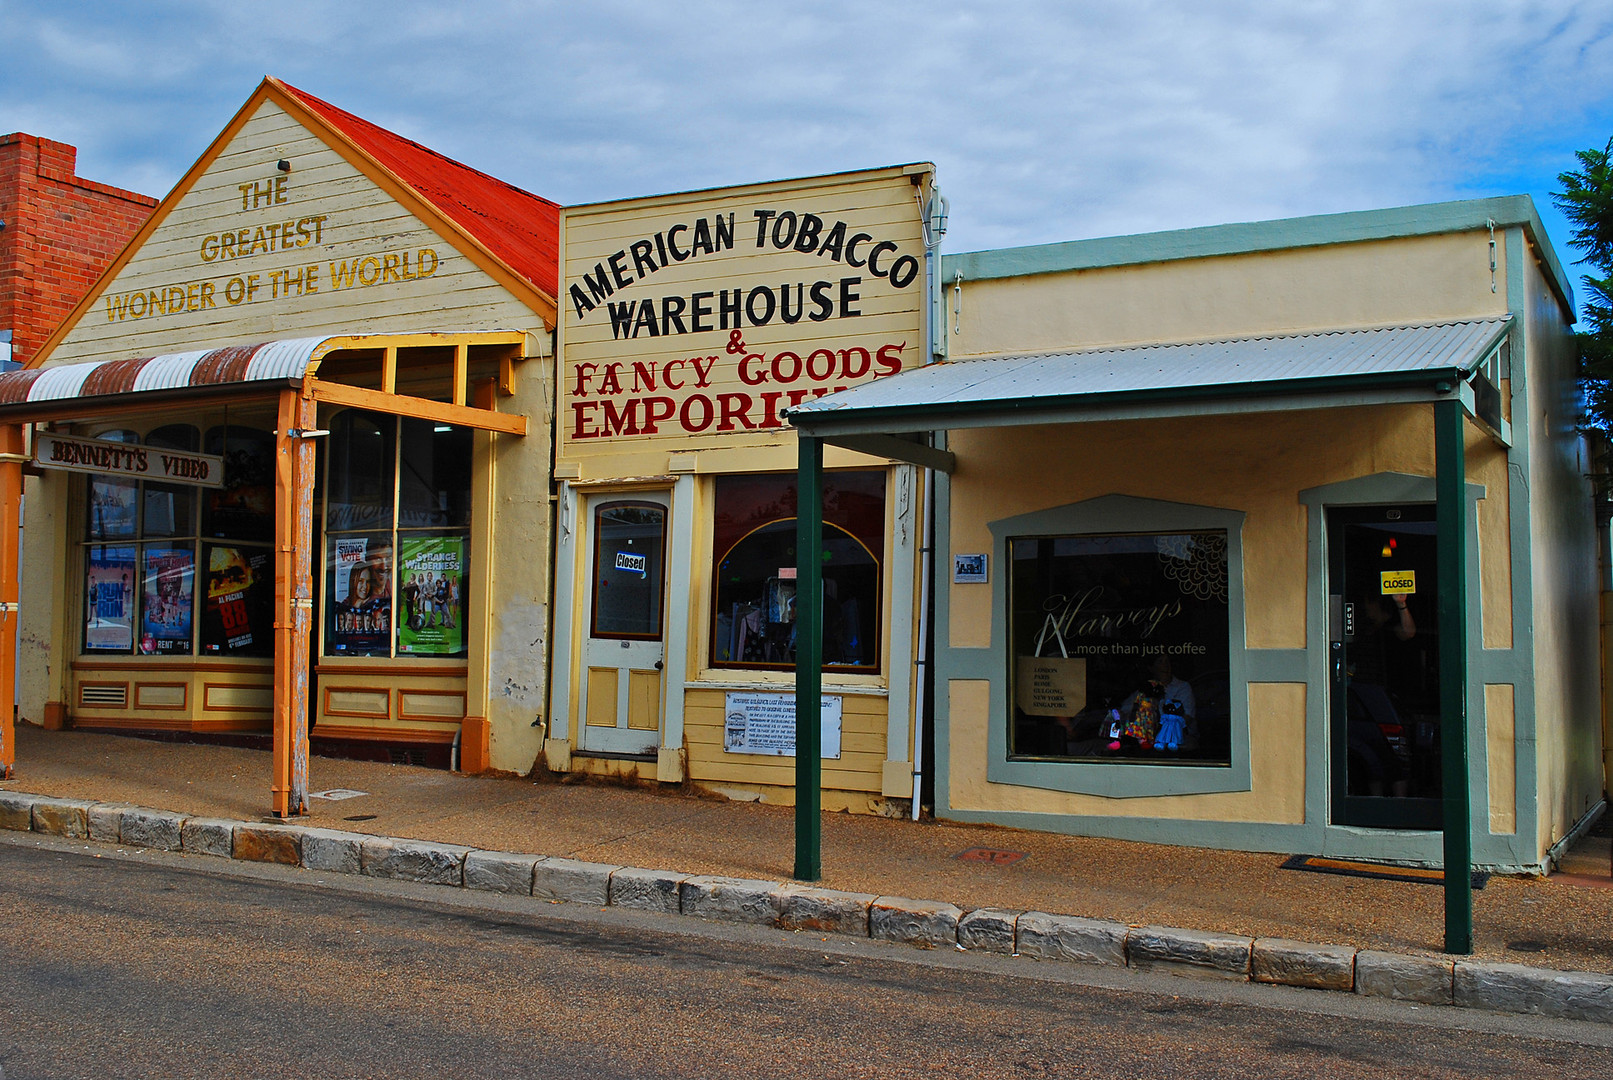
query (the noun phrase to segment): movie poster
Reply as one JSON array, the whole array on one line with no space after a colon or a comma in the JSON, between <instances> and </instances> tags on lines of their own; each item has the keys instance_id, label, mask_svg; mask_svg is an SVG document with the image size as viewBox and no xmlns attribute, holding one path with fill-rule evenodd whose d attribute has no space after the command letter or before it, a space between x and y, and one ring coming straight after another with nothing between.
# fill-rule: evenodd
<instances>
[{"instance_id":1,"label":"movie poster","mask_svg":"<svg viewBox=\"0 0 1613 1080\"><path fill-rule=\"evenodd\" d=\"M202 652L214 655L273 656L273 636L274 570L272 549L220 545L206 545L207 587L202 629Z\"/></svg>"},{"instance_id":2,"label":"movie poster","mask_svg":"<svg viewBox=\"0 0 1613 1080\"><path fill-rule=\"evenodd\" d=\"M136 550L133 545L92 546L87 551L85 598L86 608L84 646L86 651L129 653L133 646L133 611Z\"/></svg>"},{"instance_id":3,"label":"movie poster","mask_svg":"<svg viewBox=\"0 0 1613 1080\"><path fill-rule=\"evenodd\" d=\"M137 503L138 485L135 481L94 479L89 484L89 539L119 539L135 537L137 524Z\"/></svg>"},{"instance_id":4,"label":"movie poster","mask_svg":"<svg viewBox=\"0 0 1613 1080\"><path fill-rule=\"evenodd\" d=\"M274 509L274 438L273 433L232 426L227 440L221 437L220 428L209 432L206 451L224 457L224 486L203 491L204 535L237 539L267 540L273 537Z\"/></svg>"},{"instance_id":5,"label":"movie poster","mask_svg":"<svg viewBox=\"0 0 1613 1080\"><path fill-rule=\"evenodd\" d=\"M194 553L192 549L148 546L143 551L143 592L139 649L142 654L188 655L191 649L194 584Z\"/></svg>"},{"instance_id":6,"label":"movie poster","mask_svg":"<svg viewBox=\"0 0 1613 1080\"><path fill-rule=\"evenodd\" d=\"M433 656L457 656L465 653L464 622L465 578L467 538L462 535L399 538L401 576L398 639L398 654Z\"/></svg>"},{"instance_id":7,"label":"movie poster","mask_svg":"<svg viewBox=\"0 0 1613 1080\"><path fill-rule=\"evenodd\" d=\"M327 655L385 656L389 654L391 639L391 602L392 556L390 542L386 534L333 535L329 540L328 582Z\"/></svg>"}]
</instances>

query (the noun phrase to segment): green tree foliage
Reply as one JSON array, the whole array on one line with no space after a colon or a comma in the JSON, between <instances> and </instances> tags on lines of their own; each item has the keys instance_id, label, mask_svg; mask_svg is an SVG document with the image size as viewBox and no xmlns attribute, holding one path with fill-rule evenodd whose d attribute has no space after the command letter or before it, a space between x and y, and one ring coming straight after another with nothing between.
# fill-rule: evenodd
<instances>
[{"instance_id":1,"label":"green tree foliage","mask_svg":"<svg viewBox=\"0 0 1613 1080\"><path fill-rule=\"evenodd\" d=\"M1583 150L1575 153L1581 168L1560 173L1557 178L1562 190L1552 194L1553 202L1576 228L1570 240L1582 253L1580 261L1592 270L1584 278L1584 329L1579 335L1581 375L1588 398L1587 424L1605 432L1613 430L1613 139L1601 149Z\"/></svg>"}]
</instances>

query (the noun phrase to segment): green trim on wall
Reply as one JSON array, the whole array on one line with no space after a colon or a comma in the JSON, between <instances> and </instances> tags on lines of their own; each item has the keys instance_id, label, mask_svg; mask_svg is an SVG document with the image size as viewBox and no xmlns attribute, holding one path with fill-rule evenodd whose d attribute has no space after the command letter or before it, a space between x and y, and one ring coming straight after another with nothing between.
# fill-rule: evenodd
<instances>
[{"instance_id":1,"label":"green trim on wall","mask_svg":"<svg viewBox=\"0 0 1613 1080\"><path fill-rule=\"evenodd\" d=\"M1244 512L1111 494L1073 504L990 522L996 571L989 576L992 595L991 633L993 662L987 730L987 780L994 783L1120 798L1250 790L1250 759L1248 695L1235 689L1247 685L1241 532L1245 516ZM1009 760L1008 752L1008 670L1009 542L1010 537L1114 533L1203 531L1225 530L1228 541L1228 622L1231 745L1229 766L1179 765L1148 762L1065 762Z\"/></svg>"},{"instance_id":2,"label":"green trim on wall","mask_svg":"<svg viewBox=\"0 0 1613 1080\"><path fill-rule=\"evenodd\" d=\"M949 289L961 271L965 283L975 281L1368 241L1394 239L1487 229L1492 220L1498 229L1515 226L1528 230L1565 311L1574 312L1573 288L1551 244L1530 195L1509 196L1206 227L944 255L941 260L941 285Z\"/></svg>"},{"instance_id":3,"label":"green trim on wall","mask_svg":"<svg viewBox=\"0 0 1613 1080\"><path fill-rule=\"evenodd\" d=\"M1307 652L1308 656L1306 820L1330 824L1331 781L1330 740L1331 684L1328 669L1327 562L1325 508L1398 503L1436 503L1435 478L1399 473L1380 473L1300 491L1299 500L1307 509L1308 541L1307 566ZM1511 680L1490 678L1491 669L1499 666L1496 655L1510 650L1482 650L1482 610L1479 602L1481 577L1477 527L1477 503L1487 495L1483 484L1467 483L1464 520L1466 554L1468 675L1467 696L1469 800L1474 810L1471 836L1474 861L1490 865L1530 865L1537 861L1531 847L1518 844L1518 834L1491 834L1488 829L1488 799L1484 683ZM1431 838L1434 863L1442 860L1440 831L1423 834ZM1521 805L1525 780L1520 773L1517 796Z\"/></svg>"}]
</instances>

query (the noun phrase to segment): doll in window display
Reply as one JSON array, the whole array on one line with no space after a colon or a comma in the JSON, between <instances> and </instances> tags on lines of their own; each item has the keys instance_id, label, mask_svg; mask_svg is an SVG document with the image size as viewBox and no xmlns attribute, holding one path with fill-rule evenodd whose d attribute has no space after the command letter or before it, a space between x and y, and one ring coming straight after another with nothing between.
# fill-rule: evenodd
<instances>
[{"instance_id":1,"label":"doll in window display","mask_svg":"<svg viewBox=\"0 0 1613 1080\"><path fill-rule=\"evenodd\" d=\"M1160 653L1150 661L1142 686L1131 694L1111 716L1111 741L1106 748L1112 752L1130 749L1176 751L1193 749L1196 745L1196 731L1193 726L1195 709L1193 691L1188 683L1174 674L1170 657Z\"/></svg>"}]
</instances>

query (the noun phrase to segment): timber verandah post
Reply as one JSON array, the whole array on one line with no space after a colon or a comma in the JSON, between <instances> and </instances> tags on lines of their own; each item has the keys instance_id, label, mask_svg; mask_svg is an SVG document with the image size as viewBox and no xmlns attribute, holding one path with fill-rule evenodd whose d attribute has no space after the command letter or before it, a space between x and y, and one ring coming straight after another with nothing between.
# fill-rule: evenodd
<instances>
[{"instance_id":1,"label":"timber verandah post","mask_svg":"<svg viewBox=\"0 0 1613 1080\"><path fill-rule=\"evenodd\" d=\"M796 845L794 878L813 882L821 878L822 604L822 445L820 439L800 432L797 486L797 557L795 692Z\"/></svg>"},{"instance_id":2,"label":"timber verandah post","mask_svg":"<svg viewBox=\"0 0 1613 1080\"><path fill-rule=\"evenodd\" d=\"M276 435L275 546L275 623L272 812L281 817L304 814L308 811L308 764L309 650L313 604L312 575L314 446L303 434L315 427L316 403L299 390L286 390L280 394Z\"/></svg>"},{"instance_id":3,"label":"timber verandah post","mask_svg":"<svg viewBox=\"0 0 1613 1080\"><path fill-rule=\"evenodd\" d=\"M1434 404L1435 432L1440 721L1442 733L1443 840L1445 928L1445 953L1464 954L1472 953L1471 818L1469 791L1467 702L1467 653L1465 423L1463 404L1453 396Z\"/></svg>"},{"instance_id":4,"label":"timber verandah post","mask_svg":"<svg viewBox=\"0 0 1613 1080\"><path fill-rule=\"evenodd\" d=\"M13 778L15 762L15 715L16 660L19 620L19 558L22 486L21 464L24 446L23 427L17 424L0 425L0 780Z\"/></svg>"}]
</instances>

